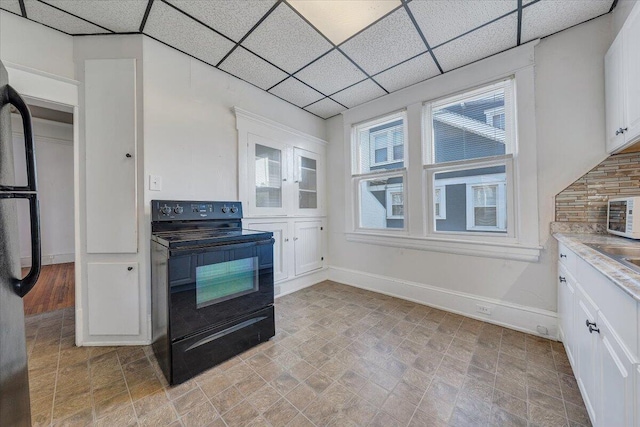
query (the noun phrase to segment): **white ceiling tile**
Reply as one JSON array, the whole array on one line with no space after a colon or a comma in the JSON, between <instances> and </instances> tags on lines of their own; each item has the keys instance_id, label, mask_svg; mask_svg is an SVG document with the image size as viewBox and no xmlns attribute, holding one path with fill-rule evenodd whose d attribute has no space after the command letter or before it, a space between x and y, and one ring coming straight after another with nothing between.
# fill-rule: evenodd
<instances>
[{"instance_id":1,"label":"white ceiling tile","mask_svg":"<svg viewBox=\"0 0 640 427\"><path fill-rule=\"evenodd\" d=\"M274 4L276 0L246 0L240 1L182 0L167 0L172 4L237 42L259 21Z\"/></svg>"},{"instance_id":2,"label":"white ceiling tile","mask_svg":"<svg viewBox=\"0 0 640 427\"><path fill-rule=\"evenodd\" d=\"M335 44L339 44L356 33L401 5L400 0L352 0L346 1L324 0L287 0L291 5Z\"/></svg>"},{"instance_id":3,"label":"white ceiling tile","mask_svg":"<svg viewBox=\"0 0 640 427\"><path fill-rule=\"evenodd\" d=\"M409 3L409 7L430 46L434 47L474 29L490 21L517 9L517 0L486 0L480 1L458 0L415 0Z\"/></svg>"},{"instance_id":4,"label":"white ceiling tile","mask_svg":"<svg viewBox=\"0 0 640 427\"><path fill-rule=\"evenodd\" d=\"M331 44L294 12L286 3L282 3L252 32L242 44L246 47L289 73L293 73L332 48Z\"/></svg>"},{"instance_id":5,"label":"white ceiling tile","mask_svg":"<svg viewBox=\"0 0 640 427\"><path fill-rule=\"evenodd\" d=\"M445 72L459 67L508 49L514 47L517 41L517 14L512 14L508 16L466 35L434 49L435 56L442 68Z\"/></svg>"},{"instance_id":6,"label":"white ceiling tile","mask_svg":"<svg viewBox=\"0 0 640 427\"><path fill-rule=\"evenodd\" d=\"M306 107L305 109L314 114L326 119L340 113L346 109L339 104L329 98L325 98L317 102Z\"/></svg>"},{"instance_id":7,"label":"white ceiling tile","mask_svg":"<svg viewBox=\"0 0 640 427\"><path fill-rule=\"evenodd\" d=\"M28 18L41 23L60 30L69 34L88 34L109 33L109 31L66 13L58 10L44 3L34 0L25 0L24 3Z\"/></svg>"},{"instance_id":8,"label":"white ceiling tile","mask_svg":"<svg viewBox=\"0 0 640 427\"><path fill-rule=\"evenodd\" d=\"M154 1L145 26L144 33L198 58L210 64L215 65L233 48L234 43L230 41L171 7L160 1Z\"/></svg>"},{"instance_id":9,"label":"white ceiling tile","mask_svg":"<svg viewBox=\"0 0 640 427\"><path fill-rule=\"evenodd\" d=\"M401 8L341 45L341 49L367 72L371 74L375 74L385 69L395 65L426 50L425 46L416 29L405 10Z\"/></svg>"},{"instance_id":10,"label":"white ceiling tile","mask_svg":"<svg viewBox=\"0 0 640 427\"><path fill-rule=\"evenodd\" d=\"M351 108L386 94L386 92L370 79L364 81L339 92L332 96L333 99L349 108Z\"/></svg>"},{"instance_id":11,"label":"white ceiling tile","mask_svg":"<svg viewBox=\"0 0 640 427\"><path fill-rule=\"evenodd\" d=\"M329 95L368 77L338 50L334 50L329 53L297 73L296 77L328 96Z\"/></svg>"},{"instance_id":12,"label":"white ceiling tile","mask_svg":"<svg viewBox=\"0 0 640 427\"><path fill-rule=\"evenodd\" d=\"M3 9L12 12L16 14L21 15L21 9L18 0L0 0L0 9Z\"/></svg>"},{"instance_id":13,"label":"white ceiling tile","mask_svg":"<svg viewBox=\"0 0 640 427\"><path fill-rule=\"evenodd\" d=\"M374 79L386 89L391 92L401 89L440 74L438 69L429 53L425 53L373 77Z\"/></svg>"},{"instance_id":14,"label":"white ceiling tile","mask_svg":"<svg viewBox=\"0 0 640 427\"><path fill-rule=\"evenodd\" d=\"M67 0L45 0L47 3L116 32L137 32L140 27L148 2L147 0L111 0L89 1Z\"/></svg>"},{"instance_id":15,"label":"white ceiling tile","mask_svg":"<svg viewBox=\"0 0 640 427\"><path fill-rule=\"evenodd\" d=\"M287 74L270 64L243 48L239 47L233 51L233 53L221 64L220 68L265 90L286 78Z\"/></svg>"},{"instance_id":16,"label":"white ceiling tile","mask_svg":"<svg viewBox=\"0 0 640 427\"><path fill-rule=\"evenodd\" d=\"M522 42L526 42L541 37L549 35L608 12L612 4L611 0L574 0L556 1L542 0L523 9L522 26L522 32L521 36Z\"/></svg>"},{"instance_id":17,"label":"white ceiling tile","mask_svg":"<svg viewBox=\"0 0 640 427\"><path fill-rule=\"evenodd\" d=\"M322 94L293 78L289 78L270 90L270 92L298 106L303 107L317 101L323 97Z\"/></svg>"}]
</instances>

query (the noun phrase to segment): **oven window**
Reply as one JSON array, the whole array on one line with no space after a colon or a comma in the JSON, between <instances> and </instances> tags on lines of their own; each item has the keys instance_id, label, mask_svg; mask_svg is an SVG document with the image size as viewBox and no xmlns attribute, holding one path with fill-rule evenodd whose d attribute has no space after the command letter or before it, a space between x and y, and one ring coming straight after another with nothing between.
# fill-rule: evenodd
<instances>
[{"instance_id":1,"label":"oven window","mask_svg":"<svg viewBox=\"0 0 640 427\"><path fill-rule=\"evenodd\" d=\"M258 257L251 257L226 262L218 263L202 266L196 268L196 298L197 308L201 308L257 291L259 287L258 273L259 269Z\"/></svg>"}]
</instances>

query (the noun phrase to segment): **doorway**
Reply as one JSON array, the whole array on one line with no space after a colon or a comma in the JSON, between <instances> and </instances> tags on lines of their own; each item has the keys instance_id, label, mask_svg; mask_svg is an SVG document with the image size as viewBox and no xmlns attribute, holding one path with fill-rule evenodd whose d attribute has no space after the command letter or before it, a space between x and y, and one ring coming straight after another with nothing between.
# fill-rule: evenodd
<instances>
[{"instance_id":1,"label":"doorway","mask_svg":"<svg viewBox=\"0 0 640 427\"><path fill-rule=\"evenodd\" d=\"M25 316L37 315L75 306L75 262L74 213L74 146L73 113L58 105L34 100L27 100L32 116L36 162L36 168L40 206L41 245L42 249L41 261L43 266L38 281L32 291L23 298ZM21 265L23 269L23 275L27 274L31 265L31 248L28 203L18 203ZM24 158L24 138L20 116L12 113L12 124L16 178L17 182L27 179Z\"/></svg>"}]
</instances>

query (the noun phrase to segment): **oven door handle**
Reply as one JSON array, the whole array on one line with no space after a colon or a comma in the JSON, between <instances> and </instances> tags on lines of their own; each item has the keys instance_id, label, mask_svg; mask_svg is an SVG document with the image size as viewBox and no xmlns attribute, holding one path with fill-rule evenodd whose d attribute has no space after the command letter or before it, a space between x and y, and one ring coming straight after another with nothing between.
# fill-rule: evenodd
<instances>
[{"instance_id":1,"label":"oven door handle","mask_svg":"<svg viewBox=\"0 0 640 427\"><path fill-rule=\"evenodd\" d=\"M256 246L269 245L276 243L274 238L264 240L238 243L223 243L215 245L202 246L185 248L179 248L170 250L170 256L181 256L191 254L203 253L217 251L222 251L242 249Z\"/></svg>"}]
</instances>

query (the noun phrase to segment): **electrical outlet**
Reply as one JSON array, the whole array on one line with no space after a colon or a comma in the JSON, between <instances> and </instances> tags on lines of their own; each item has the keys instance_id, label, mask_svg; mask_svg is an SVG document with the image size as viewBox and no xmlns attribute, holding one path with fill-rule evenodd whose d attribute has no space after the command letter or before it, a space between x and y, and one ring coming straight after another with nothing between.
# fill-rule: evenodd
<instances>
[{"instance_id":1,"label":"electrical outlet","mask_svg":"<svg viewBox=\"0 0 640 427\"><path fill-rule=\"evenodd\" d=\"M489 315L491 315L491 308L489 307L484 305L476 304L476 311L482 314Z\"/></svg>"}]
</instances>

